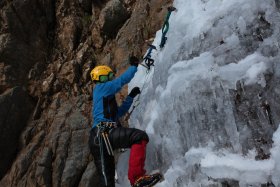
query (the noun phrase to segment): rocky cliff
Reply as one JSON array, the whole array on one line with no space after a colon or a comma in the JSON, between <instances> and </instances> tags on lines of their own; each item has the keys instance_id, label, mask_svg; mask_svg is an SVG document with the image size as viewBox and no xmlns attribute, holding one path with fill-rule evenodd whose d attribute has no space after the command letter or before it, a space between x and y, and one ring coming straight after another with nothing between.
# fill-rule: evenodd
<instances>
[{"instance_id":1,"label":"rocky cliff","mask_svg":"<svg viewBox=\"0 0 280 187\"><path fill-rule=\"evenodd\" d=\"M46 0L42 1L32 0L2 0L0 4L0 115L0 186L98 186L95 168L87 144L89 131L91 127L91 94L93 86L90 80L89 73L92 68L99 64L106 64L111 66L117 73L121 73L128 65L127 59L129 55L133 54L141 57L147 49L147 41L154 36L156 31L161 28L167 7L173 3L170 1L151 0L147 1L125 0L108 0L104 1L80 0L67 1L63 0ZM126 94L125 89L119 97Z\"/></svg>"}]
</instances>

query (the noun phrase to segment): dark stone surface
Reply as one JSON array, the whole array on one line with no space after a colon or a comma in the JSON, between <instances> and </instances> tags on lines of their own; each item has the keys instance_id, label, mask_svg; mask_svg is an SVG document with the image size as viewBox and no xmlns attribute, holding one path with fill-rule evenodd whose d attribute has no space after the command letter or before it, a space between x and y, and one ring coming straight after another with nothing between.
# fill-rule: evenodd
<instances>
[{"instance_id":1,"label":"dark stone surface","mask_svg":"<svg viewBox=\"0 0 280 187\"><path fill-rule=\"evenodd\" d=\"M11 88L17 85L23 84L27 79L29 70L31 69L33 65L39 62L41 63L45 63L48 55L49 48L52 42L55 23L55 4L54 0L49 0L41 2L34 0L30 0L24 1L20 0L16 0L11 2L6 2L6 4L0 11L0 19L4 27L0 28L0 42L2 43L0 46L0 62L5 64L6 68L4 75L0 73L0 77L5 77L5 81L0 86L0 91L7 87Z\"/></svg>"},{"instance_id":2,"label":"dark stone surface","mask_svg":"<svg viewBox=\"0 0 280 187\"><path fill-rule=\"evenodd\" d=\"M0 179L5 174L11 165L13 160L15 157L18 150L18 140L19 136L24 128L34 107L34 103L26 92L20 87L16 87L9 90L0 96L0 153L1 151L0 158Z\"/></svg>"},{"instance_id":3,"label":"dark stone surface","mask_svg":"<svg viewBox=\"0 0 280 187\"><path fill-rule=\"evenodd\" d=\"M124 6L121 1L117 0L111 0L102 11L100 17L101 27L104 35L110 38L114 38L118 32L118 31L129 17L129 13L128 12Z\"/></svg>"}]
</instances>

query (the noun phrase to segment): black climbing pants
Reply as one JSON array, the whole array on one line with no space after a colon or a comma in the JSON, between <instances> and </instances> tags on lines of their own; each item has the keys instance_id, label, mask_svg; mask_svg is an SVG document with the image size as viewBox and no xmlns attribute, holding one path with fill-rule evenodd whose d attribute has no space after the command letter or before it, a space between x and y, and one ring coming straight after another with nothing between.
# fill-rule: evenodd
<instances>
[{"instance_id":1,"label":"black climbing pants","mask_svg":"<svg viewBox=\"0 0 280 187\"><path fill-rule=\"evenodd\" d=\"M96 168L100 179L100 183L104 186L101 187L115 187L115 167L114 156L109 155L105 145L105 143L102 138L101 140L103 141L103 146L102 150L104 159L104 163L102 167L102 165L102 161L99 142L97 136L98 129L96 127L90 130L89 145L92 156L93 155ZM140 143L143 140L149 141L148 135L143 131L138 129L132 128L117 127L117 128L112 129L109 134L109 139L113 149L126 148L132 148L130 147L134 144ZM102 168L103 166L104 168L105 174L107 181L107 186L106 184L104 175L102 172Z\"/></svg>"}]
</instances>

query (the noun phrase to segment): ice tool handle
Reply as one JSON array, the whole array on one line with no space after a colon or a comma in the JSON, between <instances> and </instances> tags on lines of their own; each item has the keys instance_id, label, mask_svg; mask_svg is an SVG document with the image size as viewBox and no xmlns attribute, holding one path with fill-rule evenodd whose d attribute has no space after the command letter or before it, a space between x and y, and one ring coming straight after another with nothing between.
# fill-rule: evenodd
<instances>
[{"instance_id":1,"label":"ice tool handle","mask_svg":"<svg viewBox=\"0 0 280 187\"><path fill-rule=\"evenodd\" d=\"M160 48L163 48L165 44L167 39L166 35L169 29L169 19L172 12L177 10L176 8L171 6L172 7L168 7L168 12L165 19L164 24L162 28L162 37L161 39Z\"/></svg>"}]
</instances>

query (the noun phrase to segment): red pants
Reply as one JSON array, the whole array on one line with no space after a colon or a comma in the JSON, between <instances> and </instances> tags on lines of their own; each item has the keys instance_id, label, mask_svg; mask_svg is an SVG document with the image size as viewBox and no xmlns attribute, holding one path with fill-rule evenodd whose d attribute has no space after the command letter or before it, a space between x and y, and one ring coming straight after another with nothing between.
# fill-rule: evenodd
<instances>
[{"instance_id":1,"label":"red pants","mask_svg":"<svg viewBox=\"0 0 280 187\"><path fill-rule=\"evenodd\" d=\"M146 152L146 146L148 142L144 140L142 140L140 144L136 144L132 145L130 155L129 161L128 178L129 180L132 185L135 183L136 179L142 176L146 173L146 170L144 168L145 164Z\"/></svg>"}]
</instances>

